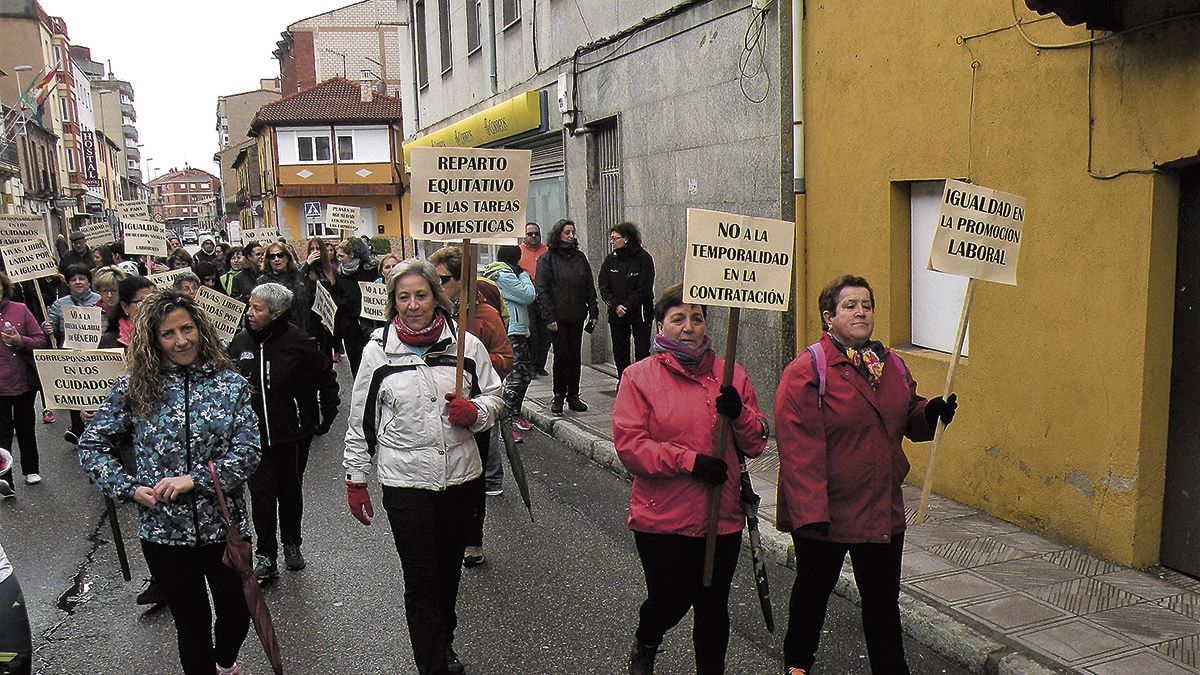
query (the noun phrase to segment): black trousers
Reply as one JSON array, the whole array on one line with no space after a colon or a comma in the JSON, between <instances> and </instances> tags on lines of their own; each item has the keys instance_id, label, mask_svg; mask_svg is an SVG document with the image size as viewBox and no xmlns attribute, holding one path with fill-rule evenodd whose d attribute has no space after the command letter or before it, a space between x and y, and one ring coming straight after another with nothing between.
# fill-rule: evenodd
<instances>
[{"instance_id":1,"label":"black trousers","mask_svg":"<svg viewBox=\"0 0 1200 675\"><path fill-rule=\"evenodd\" d=\"M261 462L249 481L253 521L256 540L256 552L273 560L277 559L278 543L276 536L276 523L283 544L302 544L301 527L303 508L302 484L313 436L306 436L291 442L271 445L263 448Z\"/></svg>"},{"instance_id":2,"label":"black trousers","mask_svg":"<svg viewBox=\"0 0 1200 675\"><path fill-rule=\"evenodd\" d=\"M862 622L872 673L906 675L909 671L905 660L898 603L903 539L903 534L894 536L890 543L845 544L814 540L792 535L796 554L797 574L790 598L788 627L784 645L785 666L811 669L815 659L829 596L837 581L845 555L849 553L853 566L855 581L862 599Z\"/></svg>"},{"instance_id":3,"label":"black trousers","mask_svg":"<svg viewBox=\"0 0 1200 675\"><path fill-rule=\"evenodd\" d=\"M152 576L163 586L176 629L180 663L185 675L212 675L215 663L225 667L232 666L248 633L251 621L238 574L223 564L224 543L197 546L172 546L157 544L142 540L141 545ZM214 627L208 597L210 590L217 618Z\"/></svg>"},{"instance_id":4,"label":"black trousers","mask_svg":"<svg viewBox=\"0 0 1200 675\"><path fill-rule=\"evenodd\" d=\"M557 331L550 332L554 351L553 376L553 392L555 397L577 397L579 392L582 338L584 322L567 322L559 320L557 324Z\"/></svg>"},{"instance_id":5,"label":"black trousers","mask_svg":"<svg viewBox=\"0 0 1200 675\"><path fill-rule=\"evenodd\" d=\"M718 536L712 584L706 588L702 584L705 538L639 532L635 531L634 538L645 576L647 589L647 598L640 607L636 639L640 644L659 645L667 631L673 627L692 609L695 615L692 634L697 675L724 674L729 634L728 596L740 549L741 532Z\"/></svg>"},{"instance_id":6,"label":"black trousers","mask_svg":"<svg viewBox=\"0 0 1200 675\"><path fill-rule=\"evenodd\" d=\"M462 559L474 510L474 491L479 488L471 482L439 491L383 486L383 504L388 516L403 571L405 611L415 662L420 675L441 675L446 673L446 649L452 645L457 624L456 601L462 570Z\"/></svg>"},{"instance_id":7,"label":"black trousers","mask_svg":"<svg viewBox=\"0 0 1200 675\"><path fill-rule=\"evenodd\" d=\"M550 334L546 326L540 306L536 300L529 304L530 347L533 372L544 370L551 344Z\"/></svg>"},{"instance_id":8,"label":"black trousers","mask_svg":"<svg viewBox=\"0 0 1200 675\"><path fill-rule=\"evenodd\" d=\"M650 324L639 322L610 322L609 326L612 337L612 345L614 360L618 373L619 378L630 364L648 357L650 340ZM630 340L632 336L634 351L634 359L630 360Z\"/></svg>"},{"instance_id":9,"label":"black trousers","mask_svg":"<svg viewBox=\"0 0 1200 675\"><path fill-rule=\"evenodd\" d=\"M14 432L19 448L22 475L39 473L39 455L35 432L36 420L34 406L36 392L32 390L15 396L0 396L0 448L13 449ZM0 476L16 489L11 468Z\"/></svg>"},{"instance_id":10,"label":"black trousers","mask_svg":"<svg viewBox=\"0 0 1200 675\"><path fill-rule=\"evenodd\" d=\"M0 653L10 653L15 656L6 662L0 660L0 675L27 675L31 672L32 656L31 629L21 588L14 574L0 583Z\"/></svg>"},{"instance_id":11,"label":"black trousers","mask_svg":"<svg viewBox=\"0 0 1200 675\"><path fill-rule=\"evenodd\" d=\"M471 526L464 546L482 546L484 525L486 513L485 472L478 478L467 484L472 486L473 513ZM481 461L481 466L486 468L490 452L490 443L491 429L474 434L475 441Z\"/></svg>"},{"instance_id":12,"label":"black trousers","mask_svg":"<svg viewBox=\"0 0 1200 675\"><path fill-rule=\"evenodd\" d=\"M344 345L346 355L349 360L352 372L355 377L362 359L362 352L369 337L356 325L344 328L339 336Z\"/></svg>"}]
</instances>

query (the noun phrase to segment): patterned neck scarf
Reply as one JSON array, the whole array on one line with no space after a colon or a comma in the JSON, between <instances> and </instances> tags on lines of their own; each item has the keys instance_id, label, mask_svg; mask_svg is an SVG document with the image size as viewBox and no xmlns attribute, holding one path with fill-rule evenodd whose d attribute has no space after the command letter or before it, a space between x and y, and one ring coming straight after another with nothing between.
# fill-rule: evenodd
<instances>
[{"instance_id":1,"label":"patterned neck scarf","mask_svg":"<svg viewBox=\"0 0 1200 675\"><path fill-rule=\"evenodd\" d=\"M651 353L671 353L689 373L695 374L707 355L712 352L712 344L710 338L706 335L700 347L692 348L658 333L654 339L650 349Z\"/></svg>"},{"instance_id":2,"label":"patterned neck scarf","mask_svg":"<svg viewBox=\"0 0 1200 675\"><path fill-rule=\"evenodd\" d=\"M875 341L868 341L859 349L855 349L842 344L830 334L831 338L835 345L867 379L872 389L877 389L884 370L884 361L880 358L884 352L884 348L881 342Z\"/></svg>"},{"instance_id":3,"label":"patterned neck scarf","mask_svg":"<svg viewBox=\"0 0 1200 675\"><path fill-rule=\"evenodd\" d=\"M435 310L434 317L430 324L423 329L413 330L403 323L399 315L394 318L393 322L398 338L407 345L422 347L430 346L439 339L446 320L445 313Z\"/></svg>"}]
</instances>

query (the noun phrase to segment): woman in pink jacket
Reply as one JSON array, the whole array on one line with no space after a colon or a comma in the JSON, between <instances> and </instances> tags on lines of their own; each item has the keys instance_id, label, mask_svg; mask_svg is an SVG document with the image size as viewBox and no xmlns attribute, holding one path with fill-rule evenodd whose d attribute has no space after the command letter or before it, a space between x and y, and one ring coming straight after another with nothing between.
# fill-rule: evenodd
<instances>
[{"instance_id":1,"label":"woman in pink jacket","mask_svg":"<svg viewBox=\"0 0 1200 675\"><path fill-rule=\"evenodd\" d=\"M46 339L36 319L24 304L12 300L13 286L7 275L0 271L0 447L10 448L15 435L19 446L22 473L26 484L32 485L41 482L39 471L39 456L35 434L36 418L34 400L39 384L31 366L32 350L46 346ZM15 483L11 466L0 475L0 498L14 495Z\"/></svg>"},{"instance_id":2,"label":"woman in pink jacket","mask_svg":"<svg viewBox=\"0 0 1200 675\"><path fill-rule=\"evenodd\" d=\"M682 302L682 285L677 284L661 292L654 305L658 330L649 357L626 368L613 409L613 432L617 455L633 477L628 524L633 533L645 575L648 597L642 604L628 671L635 675L653 673L654 659L665 632L676 625L691 607L694 612L693 641L698 675L723 673L729 634L728 595L737 562L744 520L739 503L738 451L750 458L760 455L766 444L769 427L756 402L756 394L741 365L735 365L731 386L720 387L724 364L715 354L706 333L706 307ZM710 488L720 489L720 512L714 573L711 588L701 584ZM732 442L715 452L712 432L720 414L728 418Z\"/></svg>"},{"instance_id":3,"label":"woman in pink jacket","mask_svg":"<svg viewBox=\"0 0 1200 675\"><path fill-rule=\"evenodd\" d=\"M776 394L775 415L781 467L777 503L777 528L793 535L798 573L792 590L784 652L788 675L804 675L813 665L828 600L848 551L862 600L863 625L872 673L908 674L903 651L898 603L905 517L901 485L910 468L901 446L903 436L915 441L931 440L938 417L949 424L956 410L956 396L926 400L916 394L916 384L898 355L871 338L874 322L874 294L867 281L859 276L843 276L828 284L818 297L825 335L786 367Z\"/></svg>"}]
</instances>

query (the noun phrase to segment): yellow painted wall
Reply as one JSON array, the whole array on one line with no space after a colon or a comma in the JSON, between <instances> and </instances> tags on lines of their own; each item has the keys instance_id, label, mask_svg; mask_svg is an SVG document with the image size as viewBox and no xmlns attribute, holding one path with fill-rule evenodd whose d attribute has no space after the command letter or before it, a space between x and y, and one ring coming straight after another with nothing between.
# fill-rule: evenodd
<instances>
[{"instance_id":1,"label":"yellow painted wall","mask_svg":"<svg viewBox=\"0 0 1200 675\"><path fill-rule=\"evenodd\" d=\"M331 164L306 164L304 165L282 165L278 167L278 177L280 185L302 185L306 184L319 185L335 184L335 166Z\"/></svg>"},{"instance_id":2,"label":"yellow painted wall","mask_svg":"<svg viewBox=\"0 0 1200 675\"><path fill-rule=\"evenodd\" d=\"M292 238L301 239L303 218L303 203L307 201L319 201L324 204L333 203L345 205L371 208L375 209L376 225L384 225L384 233L373 232L371 236L384 236L397 237L401 235L400 223L401 201L395 197L345 196L324 198L280 198L279 225L281 233ZM392 211L386 211L387 203L392 205Z\"/></svg>"},{"instance_id":3,"label":"yellow painted wall","mask_svg":"<svg viewBox=\"0 0 1200 675\"><path fill-rule=\"evenodd\" d=\"M340 164L336 166L336 182L340 184L391 184L393 180L393 174L392 165L388 163L373 163L369 164ZM369 172L366 176L358 175L361 171Z\"/></svg>"},{"instance_id":4,"label":"yellow painted wall","mask_svg":"<svg viewBox=\"0 0 1200 675\"><path fill-rule=\"evenodd\" d=\"M935 491L1126 565L1149 565L1158 561L1167 428L1178 190L1172 173L1132 173L1108 180L1089 175L1089 146L1094 174L1108 174L1194 158L1200 145L1200 52L1194 49L1194 23L1166 24L1097 44L1089 67L1090 48L1037 49L1013 30L1013 9L1007 0L973 3L968 11L948 0L904 4L876 0L859 3L807 3L803 40L806 197L796 199L807 255L797 286L808 290L796 347L809 343L820 331L815 299L825 282L842 273L863 274L874 284L878 304L876 337L900 349L924 396L940 394L949 357L910 346L908 181L958 177L1028 198L1017 287L981 283L971 318L971 356L960 364L956 389L963 403L938 458ZM1061 44L1090 37L1082 27L1066 27L1054 17L1025 28L1036 41ZM929 444L909 444L914 484L924 477ZM1089 97L1096 128L1089 135ZM1023 19L1038 18L1017 2Z\"/></svg>"}]
</instances>

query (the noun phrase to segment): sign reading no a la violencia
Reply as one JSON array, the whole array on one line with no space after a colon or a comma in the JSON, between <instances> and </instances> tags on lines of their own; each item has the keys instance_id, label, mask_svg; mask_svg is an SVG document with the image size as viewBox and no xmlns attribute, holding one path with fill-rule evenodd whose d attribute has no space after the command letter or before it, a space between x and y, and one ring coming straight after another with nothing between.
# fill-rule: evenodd
<instances>
[{"instance_id":1,"label":"sign reading no a la violencia","mask_svg":"<svg viewBox=\"0 0 1200 675\"><path fill-rule=\"evenodd\" d=\"M955 180L946 180L928 265L931 270L1016 286L1016 273L1025 213L1025 198L991 189Z\"/></svg>"},{"instance_id":2,"label":"sign reading no a la violencia","mask_svg":"<svg viewBox=\"0 0 1200 675\"><path fill-rule=\"evenodd\" d=\"M686 250L684 259L683 302L706 305L788 311L792 276L794 223L783 221L690 208L687 212Z\"/></svg>"}]
</instances>

